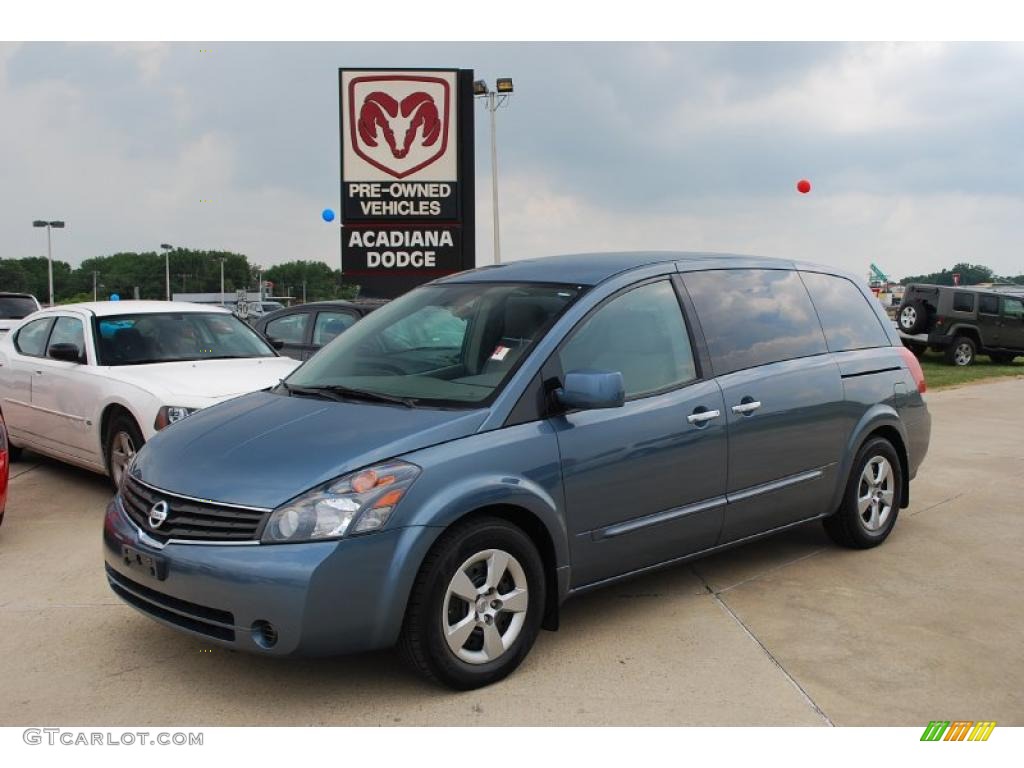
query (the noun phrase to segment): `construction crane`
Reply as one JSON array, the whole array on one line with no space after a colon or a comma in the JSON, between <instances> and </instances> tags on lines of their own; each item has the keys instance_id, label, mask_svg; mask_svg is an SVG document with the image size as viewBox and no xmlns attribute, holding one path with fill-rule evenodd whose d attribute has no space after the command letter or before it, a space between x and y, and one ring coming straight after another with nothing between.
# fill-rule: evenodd
<instances>
[{"instance_id":1,"label":"construction crane","mask_svg":"<svg viewBox=\"0 0 1024 768\"><path fill-rule=\"evenodd\" d=\"M870 281L872 285L879 283L884 285L890 281L888 277L876 264L872 263L870 265Z\"/></svg>"}]
</instances>

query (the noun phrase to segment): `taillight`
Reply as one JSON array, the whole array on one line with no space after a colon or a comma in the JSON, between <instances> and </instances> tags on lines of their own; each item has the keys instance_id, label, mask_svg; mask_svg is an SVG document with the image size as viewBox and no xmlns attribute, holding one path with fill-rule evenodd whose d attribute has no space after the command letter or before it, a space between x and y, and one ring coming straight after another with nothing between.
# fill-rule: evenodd
<instances>
[{"instance_id":1,"label":"taillight","mask_svg":"<svg viewBox=\"0 0 1024 768\"><path fill-rule=\"evenodd\" d=\"M922 394L926 392L926 383L923 371L919 361L910 349L901 346L900 351L908 369L911 373L918 390Z\"/></svg>"}]
</instances>

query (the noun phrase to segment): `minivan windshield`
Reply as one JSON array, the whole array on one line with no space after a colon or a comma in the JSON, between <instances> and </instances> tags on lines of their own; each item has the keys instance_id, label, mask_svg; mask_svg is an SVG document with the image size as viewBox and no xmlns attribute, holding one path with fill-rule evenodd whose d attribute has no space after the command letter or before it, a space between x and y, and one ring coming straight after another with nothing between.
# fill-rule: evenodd
<instances>
[{"instance_id":1,"label":"minivan windshield","mask_svg":"<svg viewBox=\"0 0 1024 768\"><path fill-rule=\"evenodd\" d=\"M348 329L287 378L281 391L308 393L315 390L327 396L399 401L409 405L420 403L455 406L482 405L495 396L508 377L582 290L577 286L525 283L427 284L383 306Z\"/></svg>"},{"instance_id":2,"label":"minivan windshield","mask_svg":"<svg viewBox=\"0 0 1024 768\"><path fill-rule=\"evenodd\" d=\"M271 357L276 354L266 341L241 320L226 312L165 312L98 317L97 345L100 365L114 366L213 359Z\"/></svg>"}]
</instances>

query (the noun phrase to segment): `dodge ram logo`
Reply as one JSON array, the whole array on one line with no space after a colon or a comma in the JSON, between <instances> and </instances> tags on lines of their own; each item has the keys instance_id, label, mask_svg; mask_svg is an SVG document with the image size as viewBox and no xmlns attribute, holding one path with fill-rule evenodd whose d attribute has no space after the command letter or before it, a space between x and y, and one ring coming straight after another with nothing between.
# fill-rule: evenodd
<instances>
[{"instance_id":1,"label":"dodge ram logo","mask_svg":"<svg viewBox=\"0 0 1024 768\"><path fill-rule=\"evenodd\" d=\"M149 512L148 519L149 526L153 529L158 529L167 519L169 509L166 501L161 500L153 505Z\"/></svg>"},{"instance_id":2,"label":"dodge ram logo","mask_svg":"<svg viewBox=\"0 0 1024 768\"><path fill-rule=\"evenodd\" d=\"M350 134L349 140L355 153L374 167L395 178L402 179L427 167L444 155L448 147L450 106L451 96L449 83L442 78L419 75L396 75L357 76L350 81L348 98Z\"/></svg>"}]
</instances>

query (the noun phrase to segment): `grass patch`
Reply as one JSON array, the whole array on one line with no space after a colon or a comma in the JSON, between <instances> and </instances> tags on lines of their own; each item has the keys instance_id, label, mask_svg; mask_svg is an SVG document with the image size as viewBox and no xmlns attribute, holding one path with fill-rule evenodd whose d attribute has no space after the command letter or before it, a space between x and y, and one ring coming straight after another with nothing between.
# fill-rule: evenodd
<instances>
[{"instance_id":1,"label":"grass patch","mask_svg":"<svg viewBox=\"0 0 1024 768\"><path fill-rule=\"evenodd\" d=\"M1024 356L1018 357L1012 365L999 365L991 362L986 355L978 355L974 364L964 367L947 364L941 354L929 351L920 359L928 390L934 390L1000 377L1024 376Z\"/></svg>"}]
</instances>

